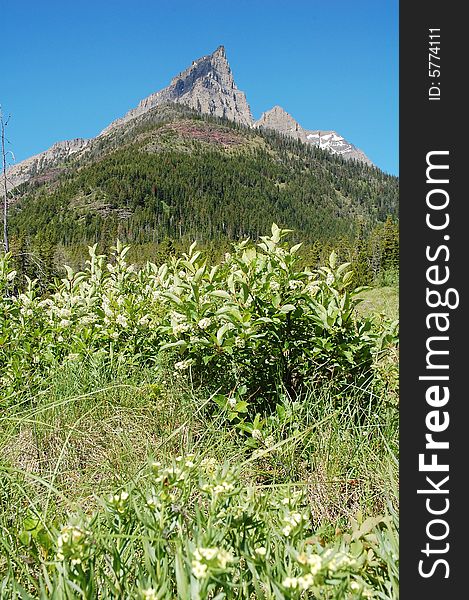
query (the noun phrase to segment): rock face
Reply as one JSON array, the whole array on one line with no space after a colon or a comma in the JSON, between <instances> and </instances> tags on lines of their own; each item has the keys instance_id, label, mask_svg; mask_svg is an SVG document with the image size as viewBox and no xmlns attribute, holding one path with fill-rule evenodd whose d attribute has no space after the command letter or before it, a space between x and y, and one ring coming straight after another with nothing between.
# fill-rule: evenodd
<instances>
[{"instance_id":1,"label":"rock face","mask_svg":"<svg viewBox=\"0 0 469 600\"><path fill-rule=\"evenodd\" d=\"M197 111L209 115L226 118L246 126L251 126L253 121L248 103L244 93L237 88L223 46L219 46L213 54L204 56L193 62L191 66L173 78L169 86L143 99L136 108L131 110L123 117L110 124L100 135L105 135L117 127L155 107L161 104L169 102L184 104Z\"/></svg>"},{"instance_id":2,"label":"rock face","mask_svg":"<svg viewBox=\"0 0 469 600\"><path fill-rule=\"evenodd\" d=\"M157 106L169 103L183 104L201 113L228 119L245 126L270 129L303 142L315 145L348 159L355 159L370 165L372 164L365 154L334 131L305 130L296 120L278 105L264 113L258 121L254 123L245 94L237 88L223 45L219 46L212 54L204 56L193 62L191 66L173 78L169 86L145 98L133 109L121 118L114 121L99 134L95 140L106 136L133 119L142 115ZM39 176L43 177L61 165L69 156L81 154L94 140L75 139L56 143L51 148L12 167L7 172L10 189Z\"/></svg>"},{"instance_id":3,"label":"rock face","mask_svg":"<svg viewBox=\"0 0 469 600\"><path fill-rule=\"evenodd\" d=\"M327 150L334 154L340 155L344 158L358 160L372 166L372 163L363 152L334 131L306 130L288 113L284 109L279 106L275 106L270 110L262 114L261 118L253 126L264 129L270 129L303 142L311 144Z\"/></svg>"},{"instance_id":4,"label":"rock face","mask_svg":"<svg viewBox=\"0 0 469 600\"><path fill-rule=\"evenodd\" d=\"M282 134L304 142L307 141L305 131L293 117L282 108L279 106L274 106L272 109L262 114L259 120L255 122L254 126L263 129L270 129Z\"/></svg>"},{"instance_id":5,"label":"rock face","mask_svg":"<svg viewBox=\"0 0 469 600\"><path fill-rule=\"evenodd\" d=\"M12 189L17 186L38 176L62 163L71 156L82 151L91 141L77 137L76 139L58 142L42 153L33 156L11 167L7 171L7 183L8 189Z\"/></svg>"}]
</instances>

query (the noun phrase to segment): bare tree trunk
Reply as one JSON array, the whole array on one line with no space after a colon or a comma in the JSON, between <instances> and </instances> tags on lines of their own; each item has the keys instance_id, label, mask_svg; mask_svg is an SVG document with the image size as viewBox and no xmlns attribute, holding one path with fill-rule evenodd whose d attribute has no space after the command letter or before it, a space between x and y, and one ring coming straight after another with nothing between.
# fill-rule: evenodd
<instances>
[{"instance_id":1,"label":"bare tree trunk","mask_svg":"<svg viewBox=\"0 0 469 600\"><path fill-rule=\"evenodd\" d=\"M2 163L3 167L3 190L4 194L3 203L3 233L4 247L5 253L9 253L8 226L7 218L8 202L7 177L6 172L7 163L6 162L5 139L5 128L6 124L3 119L3 115L0 110L1 138Z\"/></svg>"}]
</instances>

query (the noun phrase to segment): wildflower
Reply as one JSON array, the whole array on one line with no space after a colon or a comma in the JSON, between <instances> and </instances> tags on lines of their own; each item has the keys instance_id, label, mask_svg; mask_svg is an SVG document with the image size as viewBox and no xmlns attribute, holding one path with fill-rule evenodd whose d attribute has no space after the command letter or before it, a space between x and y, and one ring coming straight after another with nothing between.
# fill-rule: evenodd
<instances>
[{"instance_id":1,"label":"wildflower","mask_svg":"<svg viewBox=\"0 0 469 600\"><path fill-rule=\"evenodd\" d=\"M296 589L298 586L298 579L294 577L288 577L283 580L283 586L286 588L292 589Z\"/></svg>"},{"instance_id":2,"label":"wildflower","mask_svg":"<svg viewBox=\"0 0 469 600\"><path fill-rule=\"evenodd\" d=\"M194 554L195 557L202 557L208 561L212 560L217 554L217 549L215 548L201 548L197 550L196 550Z\"/></svg>"},{"instance_id":3,"label":"wildflower","mask_svg":"<svg viewBox=\"0 0 469 600\"><path fill-rule=\"evenodd\" d=\"M262 438L262 433L260 429L254 428L251 433L251 434L253 438L258 440Z\"/></svg>"},{"instance_id":4,"label":"wildflower","mask_svg":"<svg viewBox=\"0 0 469 600\"><path fill-rule=\"evenodd\" d=\"M192 561L192 570L193 574L197 579L201 579L207 576L207 574L208 568L206 564L203 564L197 561Z\"/></svg>"},{"instance_id":5,"label":"wildflower","mask_svg":"<svg viewBox=\"0 0 469 600\"><path fill-rule=\"evenodd\" d=\"M316 554L310 555L304 554L306 553L302 553L297 556L297 561L301 564L309 567L310 573L314 576L321 570L322 566L322 557Z\"/></svg>"},{"instance_id":6,"label":"wildflower","mask_svg":"<svg viewBox=\"0 0 469 600\"><path fill-rule=\"evenodd\" d=\"M273 291L278 291L280 288L280 284L276 281L271 281L270 284L270 289Z\"/></svg>"},{"instance_id":7,"label":"wildflower","mask_svg":"<svg viewBox=\"0 0 469 600\"><path fill-rule=\"evenodd\" d=\"M287 525L282 528L282 532L286 537L290 536L292 529L293 528L289 525Z\"/></svg>"},{"instance_id":8,"label":"wildflower","mask_svg":"<svg viewBox=\"0 0 469 600\"><path fill-rule=\"evenodd\" d=\"M80 323L83 325L91 324L91 323L95 322L96 319L94 315L85 315L80 318Z\"/></svg>"},{"instance_id":9,"label":"wildflower","mask_svg":"<svg viewBox=\"0 0 469 600\"><path fill-rule=\"evenodd\" d=\"M119 336L118 332L112 332L110 336L113 340L117 340L119 337Z\"/></svg>"},{"instance_id":10,"label":"wildflower","mask_svg":"<svg viewBox=\"0 0 469 600\"><path fill-rule=\"evenodd\" d=\"M201 461L201 465L207 473L213 473L215 470L217 466L217 462L214 458L210 457L211 458L206 458Z\"/></svg>"},{"instance_id":11,"label":"wildflower","mask_svg":"<svg viewBox=\"0 0 469 600\"><path fill-rule=\"evenodd\" d=\"M192 364L192 360L190 359L185 360L176 362L174 366L176 370L185 370Z\"/></svg>"},{"instance_id":12,"label":"wildflower","mask_svg":"<svg viewBox=\"0 0 469 600\"><path fill-rule=\"evenodd\" d=\"M142 591L142 598L145 600L157 600L157 593L155 589L150 587L150 588L143 590Z\"/></svg>"},{"instance_id":13,"label":"wildflower","mask_svg":"<svg viewBox=\"0 0 469 600\"><path fill-rule=\"evenodd\" d=\"M235 346L242 349L243 348L246 346L246 343L244 339L240 337L236 337L235 342Z\"/></svg>"},{"instance_id":14,"label":"wildflower","mask_svg":"<svg viewBox=\"0 0 469 600\"><path fill-rule=\"evenodd\" d=\"M301 281L295 280L290 280L288 285L289 287L289 289L294 290L299 288L300 286L301 288Z\"/></svg>"},{"instance_id":15,"label":"wildflower","mask_svg":"<svg viewBox=\"0 0 469 600\"><path fill-rule=\"evenodd\" d=\"M302 590L306 590L313 586L314 584L314 578L312 574L309 573L302 576L301 576L297 579L298 587Z\"/></svg>"},{"instance_id":16,"label":"wildflower","mask_svg":"<svg viewBox=\"0 0 469 600\"><path fill-rule=\"evenodd\" d=\"M267 447L271 447L275 445L275 440L273 436L271 435L269 435L264 441L264 442Z\"/></svg>"},{"instance_id":17,"label":"wildflower","mask_svg":"<svg viewBox=\"0 0 469 600\"><path fill-rule=\"evenodd\" d=\"M183 333L187 331L190 327L187 323L177 323L173 325L173 333L175 336L181 333Z\"/></svg>"},{"instance_id":18,"label":"wildflower","mask_svg":"<svg viewBox=\"0 0 469 600\"><path fill-rule=\"evenodd\" d=\"M144 315L144 316L140 318L138 322L139 324L139 325L143 326L147 325L150 319L149 315Z\"/></svg>"},{"instance_id":19,"label":"wildflower","mask_svg":"<svg viewBox=\"0 0 469 600\"><path fill-rule=\"evenodd\" d=\"M350 567L354 565L354 561L347 555L342 553L338 553L328 562L328 567L331 572L338 570L345 567Z\"/></svg>"},{"instance_id":20,"label":"wildflower","mask_svg":"<svg viewBox=\"0 0 469 600\"><path fill-rule=\"evenodd\" d=\"M128 326L128 322L126 317L124 315L120 314L119 314L116 319L116 323L125 328Z\"/></svg>"},{"instance_id":21,"label":"wildflower","mask_svg":"<svg viewBox=\"0 0 469 600\"><path fill-rule=\"evenodd\" d=\"M236 398L230 398L228 401L228 403L231 408L235 408L237 402Z\"/></svg>"},{"instance_id":22,"label":"wildflower","mask_svg":"<svg viewBox=\"0 0 469 600\"><path fill-rule=\"evenodd\" d=\"M127 509L127 501L129 497L129 493L127 491L123 491L119 494L111 495L109 498L109 503L116 512L120 514L124 514Z\"/></svg>"},{"instance_id":23,"label":"wildflower","mask_svg":"<svg viewBox=\"0 0 469 600\"><path fill-rule=\"evenodd\" d=\"M71 321L67 319L62 319L59 324L60 327L65 328L71 325Z\"/></svg>"},{"instance_id":24,"label":"wildflower","mask_svg":"<svg viewBox=\"0 0 469 600\"><path fill-rule=\"evenodd\" d=\"M212 487L210 485L206 486L205 487L204 491L208 491L212 493L214 495L231 492L235 489L235 486L231 483L224 481Z\"/></svg>"},{"instance_id":25,"label":"wildflower","mask_svg":"<svg viewBox=\"0 0 469 600\"><path fill-rule=\"evenodd\" d=\"M205 317L200 320L199 319L198 325L200 329L206 329L211 323L211 319L206 317Z\"/></svg>"},{"instance_id":26,"label":"wildflower","mask_svg":"<svg viewBox=\"0 0 469 600\"><path fill-rule=\"evenodd\" d=\"M147 498L146 503L149 508L154 509L158 509L162 506L160 501L158 497L154 494L151 495L151 496Z\"/></svg>"},{"instance_id":27,"label":"wildflower","mask_svg":"<svg viewBox=\"0 0 469 600\"><path fill-rule=\"evenodd\" d=\"M84 528L77 525L67 525L62 527L60 533L57 538L57 560L62 561L66 559L70 560L72 566L80 564L86 558L89 545L89 541L90 533Z\"/></svg>"},{"instance_id":28,"label":"wildflower","mask_svg":"<svg viewBox=\"0 0 469 600\"><path fill-rule=\"evenodd\" d=\"M351 591L357 592L360 591L361 587L357 581L353 581L350 583L350 587Z\"/></svg>"},{"instance_id":29,"label":"wildflower","mask_svg":"<svg viewBox=\"0 0 469 600\"><path fill-rule=\"evenodd\" d=\"M266 556L267 551L265 547L264 546L260 546L260 547L255 548L254 552L258 555L263 557Z\"/></svg>"},{"instance_id":30,"label":"wildflower","mask_svg":"<svg viewBox=\"0 0 469 600\"><path fill-rule=\"evenodd\" d=\"M60 310L59 308L58 315L62 318L66 318L71 316L71 312L69 309L65 308L61 308Z\"/></svg>"},{"instance_id":31,"label":"wildflower","mask_svg":"<svg viewBox=\"0 0 469 600\"><path fill-rule=\"evenodd\" d=\"M327 286L328 285L332 285L334 282L334 275L332 273L328 273L326 279Z\"/></svg>"}]
</instances>

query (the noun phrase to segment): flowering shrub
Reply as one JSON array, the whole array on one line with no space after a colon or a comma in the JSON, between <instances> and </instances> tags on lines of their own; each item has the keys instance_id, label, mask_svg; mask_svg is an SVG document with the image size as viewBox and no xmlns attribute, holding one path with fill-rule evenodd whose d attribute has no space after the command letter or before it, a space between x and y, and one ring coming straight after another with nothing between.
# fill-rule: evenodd
<instances>
[{"instance_id":1,"label":"flowering shrub","mask_svg":"<svg viewBox=\"0 0 469 600\"><path fill-rule=\"evenodd\" d=\"M328 265L316 270L299 267L298 245L290 247L283 241L288 232L272 225L272 235L253 245L247 240L234 246L233 254L227 254L221 264L209 266L194 242L187 253L160 266L150 263L138 270L126 262L127 247L117 243L109 262L92 247L85 271L75 273L67 266L67 274L49 297L42 298L34 281L29 281L26 290L18 295L11 292L15 274L9 266L9 255L0 258L0 383L6 399L17 392L41 387L48 372L67 362L98 354L111 361L119 360L139 366L161 363L166 354L174 372L183 376L189 372L193 381L226 394L239 385L245 385L248 395L268 404L280 385L293 397L307 381L332 383L339 390L352 383L358 385L373 372L371 368L376 355L384 344L397 340L392 331L374 329L370 318L358 317L354 310L360 288L351 289L352 275L349 264L337 265L335 254L331 255Z\"/></svg>"},{"instance_id":2,"label":"flowering shrub","mask_svg":"<svg viewBox=\"0 0 469 600\"><path fill-rule=\"evenodd\" d=\"M388 518L358 519L350 534L324 546L320 544L314 535L305 497L300 490L292 488L268 490L245 486L237 472L217 464L212 459L198 460L192 455L178 457L169 467L154 462L147 484L125 489L102 501L102 509L84 518L74 517L55 534L55 544L44 563L40 582L49 597L77 597L92 598L98 589L100 597L151 598L305 598L393 598L397 590L389 575L390 568L398 563L394 523ZM376 537L381 535L381 548L388 548L387 554L380 551Z\"/></svg>"}]
</instances>

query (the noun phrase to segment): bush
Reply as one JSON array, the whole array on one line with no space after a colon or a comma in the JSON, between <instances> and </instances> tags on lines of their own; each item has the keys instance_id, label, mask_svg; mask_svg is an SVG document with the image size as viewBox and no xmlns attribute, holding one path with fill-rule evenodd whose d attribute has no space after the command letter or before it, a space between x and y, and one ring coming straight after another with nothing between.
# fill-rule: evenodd
<instances>
[{"instance_id":1,"label":"bush","mask_svg":"<svg viewBox=\"0 0 469 600\"><path fill-rule=\"evenodd\" d=\"M226 394L242 384L259 406L270 406L279 387L293 397L307 384L330 385L341 393L350 385L361 386L372 376L372 365L383 344L397 341L391 327L374 327L371 318L356 315L355 308L361 288L352 288L353 275L349 263L337 265L335 253L331 255L328 265L314 270L299 267L297 252L300 245L290 247L282 241L289 232L272 225L272 234L255 245L247 240L234 246L233 254L227 254L222 264L210 266L193 243L188 253L179 258L174 257L160 266L148 262L140 271L125 261L129 248L117 243L109 263L91 247L86 270L76 273L67 266L67 276L57 283L55 292L43 299L34 280L28 280L27 290L17 295L8 292L15 275L9 266L9 255L0 259L0 323L1 327L0 352L1 383L7 403L19 393L39 389L48 373L70 361L100 353L111 362L120 361L139 366L169 363L172 370L190 376L192 382Z\"/></svg>"}]
</instances>

